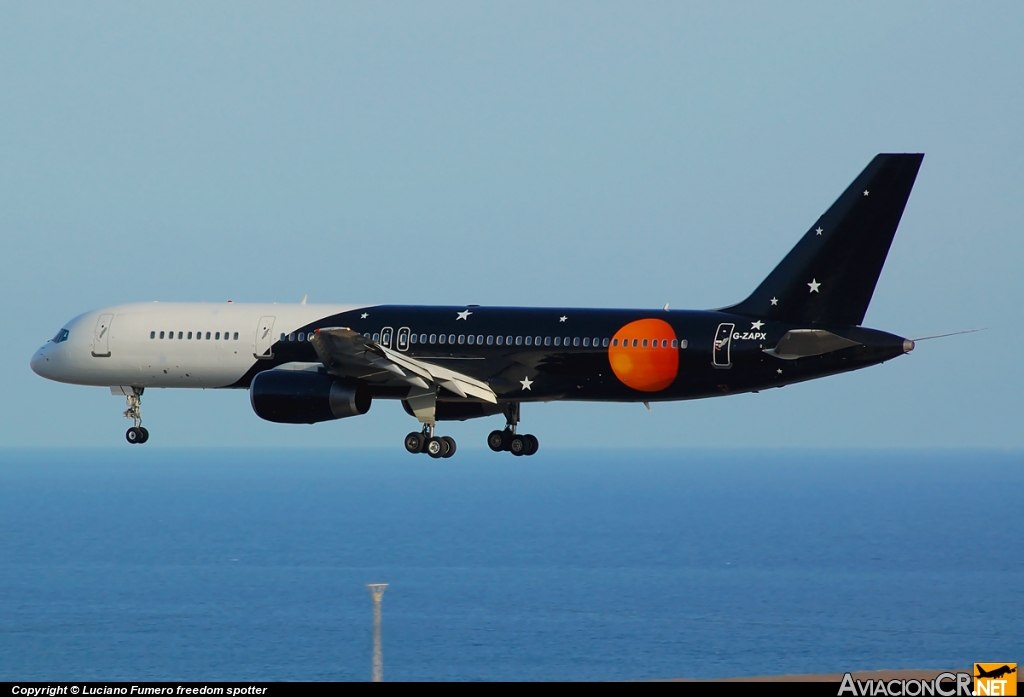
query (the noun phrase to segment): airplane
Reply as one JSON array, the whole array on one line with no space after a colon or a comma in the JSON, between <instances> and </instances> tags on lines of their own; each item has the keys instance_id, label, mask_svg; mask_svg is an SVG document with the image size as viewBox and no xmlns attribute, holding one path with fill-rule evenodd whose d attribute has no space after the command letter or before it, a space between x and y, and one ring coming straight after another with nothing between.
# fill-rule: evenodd
<instances>
[{"instance_id":1,"label":"airplane","mask_svg":"<svg viewBox=\"0 0 1024 697\"><path fill-rule=\"evenodd\" d=\"M914 350L914 341L861 325L923 159L923 154L878 154L747 299L716 310L534 308L478 306L344 305L211 303L138 303L93 310L71 320L31 358L31 370L45 378L65 383L106 387L127 400L128 443L146 443L150 432L142 426L141 399L146 388L248 389L253 411L263 419L278 423L307 424L365 415L375 399L396 399L422 426L405 437L405 449L437 458L452 457L457 447L453 438L436 434L437 422L504 415L506 427L488 433L489 448L525 457L538 452L539 439L519 431L521 404L559 400L645 403L715 397L779 387L875 365Z\"/></svg>"}]
</instances>

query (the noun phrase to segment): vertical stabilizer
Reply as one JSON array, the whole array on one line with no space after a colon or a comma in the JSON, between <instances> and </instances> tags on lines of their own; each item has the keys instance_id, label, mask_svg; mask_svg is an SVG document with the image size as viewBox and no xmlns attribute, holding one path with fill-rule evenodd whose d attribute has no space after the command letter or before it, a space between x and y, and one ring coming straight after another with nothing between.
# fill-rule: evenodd
<instances>
[{"instance_id":1,"label":"vertical stabilizer","mask_svg":"<svg viewBox=\"0 0 1024 697\"><path fill-rule=\"evenodd\" d=\"M861 325L923 158L923 154L879 154L825 213L821 216L792 250L746 300L723 311L799 324L846 325Z\"/></svg>"}]
</instances>

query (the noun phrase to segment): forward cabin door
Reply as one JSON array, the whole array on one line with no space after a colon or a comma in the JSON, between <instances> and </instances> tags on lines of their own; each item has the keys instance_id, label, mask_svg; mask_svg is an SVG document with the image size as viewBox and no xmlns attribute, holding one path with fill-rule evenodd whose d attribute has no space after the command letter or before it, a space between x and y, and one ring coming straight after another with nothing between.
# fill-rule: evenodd
<instances>
[{"instance_id":1,"label":"forward cabin door","mask_svg":"<svg viewBox=\"0 0 1024 697\"><path fill-rule=\"evenodd\" d=\"M112 314L103 314L99 318L95 327L92 350L92 356L97 357L110 357L111 353L109 348L110 328L114 315Z\"/></svg>"},{"instance_id":2,"label":"forward cabin door","mask_svg":"<svg viewBox=\"0 0 1024 697\"><path fill-rule=\"evenodd\" d=\"M275 317L271 316L261 317L256 333L254 356L259 359L273 359L272 347L274 340L273 329Z\"/></svg>"}]
</instances>

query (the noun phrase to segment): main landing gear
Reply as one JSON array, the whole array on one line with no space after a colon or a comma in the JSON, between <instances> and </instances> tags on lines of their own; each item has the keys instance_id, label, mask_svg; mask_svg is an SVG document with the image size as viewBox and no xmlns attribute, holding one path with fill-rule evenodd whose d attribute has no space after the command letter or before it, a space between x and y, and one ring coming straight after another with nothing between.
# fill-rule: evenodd
<instances>
[{"instance_id":1,"label":"main landing gear","mask_svg":"<svg viewBox=\"0 0 1024 697\"><path fill-rule=\"evenodd\" d=\"M139 387L132 387L130 392L126 392L127 408L122 415L127 418L132 419L135 425L127 430L125 437L129 444L141 444L147 442L149 438L149 433L147 429L142 427L141 406L141 397L145 388Z\"/></svg>"},{"instance_id":2,"label":"main landing gear","mask_svg":"<svg viewBox=\"0 0 1024 697\"><path fill-rule=\"evenodd\" d=\"M487 443L491 450L498 452L507 451L516 456L529 456L535 454L539 448L539 440L531 434L517 434L516 429L519 419L520 407L519 403L511 403L504 408L507 422L505 429L492 431L487 438Z\"/></svg>"},{"instance_id":3,"label":"main landing gear","mask_svg":"<svg viewBox=\"0 0 1024 697\"><path fill-rule=\"evenodd\" d=\"M407 435L404 442L406 450L411 453L425 453L434 458L448 458L454 455L457 447L454 439L449 436L437 437L433 435L433 426L425 426L422 432L412 432Z\"/></svg>"}]
</instances>

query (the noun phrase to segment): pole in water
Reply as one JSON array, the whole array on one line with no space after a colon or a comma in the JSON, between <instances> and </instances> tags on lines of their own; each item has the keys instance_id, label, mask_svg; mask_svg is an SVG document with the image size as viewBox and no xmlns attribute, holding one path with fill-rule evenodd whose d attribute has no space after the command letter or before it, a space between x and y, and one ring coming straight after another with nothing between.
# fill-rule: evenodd
<instances>
[{"instance_id":1,"label":"pole in water","mask_svg":"<svg viewBox=\"0 0 1024 697\"><path fill-rule=\"evenodd\" d=\"M383 682L383 664L381 634L381 601L385 590L388 584L384 583L366 584L372 596L374 605L373 656L372 667L372 682Z\"/></svg>"}]
</instances>

